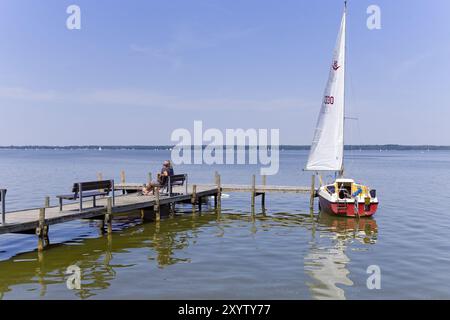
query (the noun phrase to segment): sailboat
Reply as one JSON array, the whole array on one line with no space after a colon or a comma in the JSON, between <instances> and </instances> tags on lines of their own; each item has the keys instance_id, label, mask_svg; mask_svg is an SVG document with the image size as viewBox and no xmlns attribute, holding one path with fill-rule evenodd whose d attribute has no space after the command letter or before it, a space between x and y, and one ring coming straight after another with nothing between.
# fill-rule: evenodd
<instances>
[{"instance_id":1,"label":"sailboat","mask_svg":"<svg viewBox=\"0 0 450 320\"><path fill-rule=\"evenodd\" d=\"M343 160L344 152L345 86L346 20L347 6L345 0L343 14L330 68L328 81L326 87L308 159L305 170L314 171L316 176L321 171L334 171L336 179L333 183L320 186L316 193L319 200L319 206L320 210L334 215L356 217L373 215L377 211L378 203L376 191L349 178L344 178L344 164Z\"/></svg>"}]
</instances>

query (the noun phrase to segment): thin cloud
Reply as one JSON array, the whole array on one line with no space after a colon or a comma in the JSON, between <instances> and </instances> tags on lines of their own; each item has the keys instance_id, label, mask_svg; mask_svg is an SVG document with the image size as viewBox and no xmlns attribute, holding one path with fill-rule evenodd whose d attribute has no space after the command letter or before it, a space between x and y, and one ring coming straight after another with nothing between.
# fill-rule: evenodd
<instances>
[{"instance_id":1,"label":"thin cloud","mask_svg":"<svg viewBox=\"0 0 450 320\"><path fill-rule=\"evenodd\" d=\"M169 64L171 68L175 70L181 67L182 63L181 57L172 50L156 48L142 46L135 44L130 44L130 50L135 53L146 55L165 62Z\"/></svg>"},{"instance_id":2,"label":"thin cloud","mask_svg":"<svg viewBox=\"0 0 450 320\"><path fill-rule=\"evenodd\" d=\"M109 105L125 105L139 107L152 107L176 109L186 110L195 109L207 109L211 110L216 109L231 109L236 110L247 109L272 110L303 107L312 105L306 103L300 99L296 98L251 99L231 98L202 98L196 99L146 92L148 91L122 89L124 90L103 90L94 92L87 95L83 98L84 102Z\"/></svg>"},{"instance_id":3,"label":"thin cloud","mask_svg":"<svg viewBox=\"0 0 450 320\"><path fill-rule=\"evenodd\" d=\"M275 110L295 108L303 108L316 106L316 103L309 103L295 97L288 97L267 99L249 98L218 97L214 98L192 98L163 94L141 89L99 89L90 91L78 92L69 92L39 91L23 88L16 88L0 87L0 99L16 100L21 101L58 103L63 107L65 104L70 105L76 104L83 105L123 106L141 108L141 107L150 108L168 109L189 110L212 110L216 109L235 110L251 109L254 110Z\"/></svg>"},{"instance_id":4,"label":"thin cloud","mask_svg":"<svg viewBox=\"0 0 450 320\"><path fill-rule=\"evenodd\" d=\"M37 91L28 89L21 87L0 87L0 98L4 99L13 100L34 101L38 102L47 101L53 101L57 99L57 94L53 91Z\"/></svg>"},{"instance_id":5,"label":"thin cloud","mask_svg":"<svg viewBox=\"0 0 450 320\"><path fill-rule=\"evenodd\" d=\"M194 50L201 50L218 46L229 41L234 41L246 38L256 33L259 29L255 28L234 29L217 32L204 31L200 32L194 32L190 27L179 27L172 35L167 43L158 47L133 43L130 46L130 50L135 53L140 54L147 55L151 57L167 63L175 70L180 68L183 64L183 56L186 52Z\"/></svg>"},{"instance_id":6,"label":"thin cloud","mask_svg":"<svg viewBox=\"0 0 450 320\"><path fill-rule=\"evenodd\" d=\"M417 54L413 56L411 56L399 63L398 67L394 70L393 74L395 78L398 78L406 73L410 72L416 68L428 59L434 58L433 57L433 53L431 52L422 52L424 53Z\"/></svg>"}]
</instances>

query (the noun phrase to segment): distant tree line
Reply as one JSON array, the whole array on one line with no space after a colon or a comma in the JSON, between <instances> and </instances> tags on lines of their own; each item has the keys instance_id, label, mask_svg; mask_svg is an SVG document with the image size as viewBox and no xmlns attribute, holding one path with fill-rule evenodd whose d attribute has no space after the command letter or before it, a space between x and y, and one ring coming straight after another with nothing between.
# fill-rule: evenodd
<instances>
[{"instance_id":1,"label":"distant tree line","mask_svg":"<svg viewBox=\"0 0 450 320\"><path fill-rule=\"evenodd\" d=\"M0 146L0 149L13 149L26 150L31 149L54 150L132 150L170 150L175 146L171 145L150 145L146 146L142 145L83 145L61 146L30 145L17 146L12 145L8 146ZM420 150L450 150L450 146L440 145L410 145L388 144L382 145L345 145L345 150ZM311 146L307 145L281 145L279 150L309 150ZM246 148L244 149L257 148L254 146L236 146L233 148Z\"/></svg>"}]
</instances>

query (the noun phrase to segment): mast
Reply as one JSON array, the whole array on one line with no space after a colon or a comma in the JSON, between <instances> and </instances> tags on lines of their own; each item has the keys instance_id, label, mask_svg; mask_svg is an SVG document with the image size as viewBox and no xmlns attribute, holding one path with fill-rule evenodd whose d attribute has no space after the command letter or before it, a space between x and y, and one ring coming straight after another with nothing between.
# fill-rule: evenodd
<instances>
[{"instance_id":1,"label":"mast","mask_svg":"<svg viewBox=\"0 0 450 320\"><path fill-rule=\"evenodd\" d=\"M343 122L344 122L343 127L344 134L343 135L343 142L342 159L342 163L341 168L339 172L339 177L343 178L344 172L344 162L345 156L344 158L345 146L345 101L346 93L345 95L346 89L345 91L346 73L344 68L344 94L343 113L343 117L344 115ZM344 32L344 51L345 63L344 67L346 68L347 46L346 47L347 40L346 33L347 35L346 29L345 27ZM344 1L344 18L346 21L347 9L347 1Z\"/></svg>"}]
</instances>

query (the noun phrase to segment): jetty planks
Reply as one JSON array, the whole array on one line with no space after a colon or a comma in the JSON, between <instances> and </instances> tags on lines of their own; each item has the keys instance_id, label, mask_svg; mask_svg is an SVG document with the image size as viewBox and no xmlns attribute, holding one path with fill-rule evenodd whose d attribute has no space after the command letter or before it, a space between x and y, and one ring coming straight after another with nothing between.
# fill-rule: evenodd
<instances>
[{"instance_id":1,"label":"jetty planks","mask_svg":"<svg viewBox=\"0 0 450 320\"><path fill-rule=\"evenodd\" d=\"M289 186L267 185L256 185L254 190L252 185L230 184L222 184L221 187L222 192L252 192L253 190L257 193L270 193L274 192L287 193L310 193L311 189L310 187L300 186ZM143 184L135 183L119 183L115 185L115 189L118 190L136 191L141 189ZM215 188L217 189L217 186L213 184L196 184L198 190L207 190ZM190 189L192 191L192 185Z\"/></svg>"}]
</instances>

